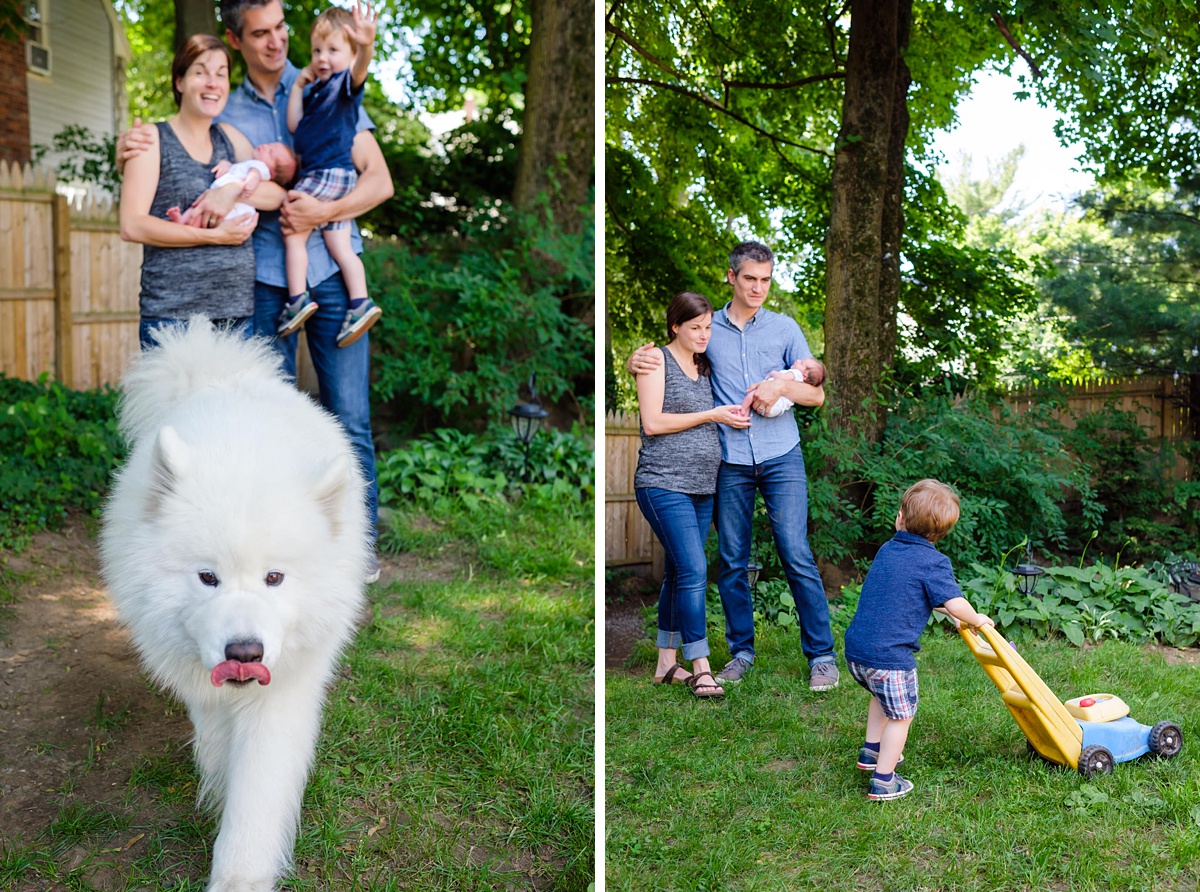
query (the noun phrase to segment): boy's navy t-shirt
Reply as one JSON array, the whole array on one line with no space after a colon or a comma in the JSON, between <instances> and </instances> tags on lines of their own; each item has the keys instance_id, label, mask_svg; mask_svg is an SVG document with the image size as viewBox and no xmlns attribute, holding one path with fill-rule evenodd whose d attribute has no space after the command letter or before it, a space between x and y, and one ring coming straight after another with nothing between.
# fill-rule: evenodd
<instances>
[{"instance_id":1,"label":"boy's navy t-shirt","mask_svg":"<svg viewBox=\"0 0 1200 892\"><path fill-rule=\"evenodd\" d=\"M327 169L354 169L352 150L365 84L354 87L350 69L332 74L327 81L317 81L304 88L303 116L294 134L294 149L299 156L301 175Z\"/></svg>"},{"instance_id":2,"label":"boy's navy t-shirt","mask_svg":"<svg viewBox=\"0 0 1200 892\"><path fill-rule=\"evenodd\" d=\"M916 668L915 654L919 649L919 639L935 607L963 594L955 581L950 560L923 536L899 530L893 539L881 546L864 581L856 613L845 635L845 657L847 661L878 669L910 670Z\"/></svg>"}]
</instances>

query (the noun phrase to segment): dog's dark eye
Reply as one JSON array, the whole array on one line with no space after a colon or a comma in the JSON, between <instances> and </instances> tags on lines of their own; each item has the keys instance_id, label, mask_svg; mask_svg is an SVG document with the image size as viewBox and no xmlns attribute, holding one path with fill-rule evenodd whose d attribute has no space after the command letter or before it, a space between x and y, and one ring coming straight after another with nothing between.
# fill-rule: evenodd
<instances>
[{"instance_id":1,"label":"dog's dark eye","mask_svg":"<svg viewBox=\"0 0 1200 892\"><path fill-rule=\"evenodd\" d=\"M278 571L271 571L266 574L264 581L267 585L273 587L281 584L284 578L284 574Z\"/></svg>"},{"instance_id":2,"label":"dog's dark eye","mask_svg":"<svg viewBox=\"0 0 1200 892\"><path fill-rule=\"evenodd\" d=\"M200 571L198 575L200 580L205 586L214 587L219 586L219 579L212 571Z\"/></svg>"}]
</instances>

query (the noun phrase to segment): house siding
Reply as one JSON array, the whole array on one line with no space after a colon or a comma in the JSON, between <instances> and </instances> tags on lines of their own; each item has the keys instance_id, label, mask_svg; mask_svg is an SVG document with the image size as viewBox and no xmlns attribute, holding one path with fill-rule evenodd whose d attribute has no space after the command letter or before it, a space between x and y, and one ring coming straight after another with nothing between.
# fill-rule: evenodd
<instances>
[{"instance_id":1,"label":"house siding","mask_svg":"<svg viewBox=\"0 0 1200 892\"><path fill-rule=\"evenodd\" d=\"M123 86L124 75L116 56L111 22L104 5L108 0L50 0L47 10L47 28L51 58L51 75L43 76L30 72L27 80L30 142L35 145L49 145L57 133L68 124L82 125L97 135L110 136L115 134L119 125L119 110L115 101L113 85L117 77Z\"/></svg>"}]
</instances>

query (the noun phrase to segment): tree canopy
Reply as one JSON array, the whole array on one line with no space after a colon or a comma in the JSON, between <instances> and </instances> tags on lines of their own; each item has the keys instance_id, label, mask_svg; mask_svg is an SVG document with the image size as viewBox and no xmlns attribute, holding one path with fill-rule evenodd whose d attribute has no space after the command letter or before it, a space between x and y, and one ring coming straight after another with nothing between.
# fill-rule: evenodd
<instances>
[{"instance_id":1,"label":"tree canopy","mask_svg":"<svg viewBox=\"0 0 1200 892\"><path fill-rule=\"evenodd\" d=\"M645 0L615 0L606 11L606 283L614 361L657 329L669 295L692 287L723 303L721 277L730 245L751 236L771 244L780 258L775 307L795 314L815 347L843 351L896 325L895 353L868 370L877 386L892 366L903 381L985 386L1017 370L1009 355L1036 326L1055 332L1064 371L1081 360L1112 370L1166 368L1185 371L1195 337L1192 291L1193 209L1188 188L1200 153L1189 70L1200 48L1196 9L1182 0L1091 4L1038 1L973 4L917 2L773 4L668 7ZM990 179L1000 194L967 195L959 184L934 179L930 136L953 121L956 105L985 66L1012 71L1032 100L1065 109L1056 133L1084 145L1083 161L1107 190L1089 205L1089 233L1019 240L1000 236L1018 214L992 212L1019 157L1000 159ZM831 314L830 235L837 201L868 186L900 201L899 250L893 255L885 232L873 255L895 264L897 299L857 318ZM904 104L862 116L850 91L854 14L872 22L863 40L880 40L880 20L899 14L883 45L899 49ZM872 122L882 115L902 116L902 174L876 169L839 185L835 159L865 151ZM849 217L851 240L874 224L865 205ZM873 275L864 267L866 277L846 292L852 307ZM878 65L878 51L859 66ZM1131 202L1132 183L1145 194Z\"/></svg>"}]
</instances>

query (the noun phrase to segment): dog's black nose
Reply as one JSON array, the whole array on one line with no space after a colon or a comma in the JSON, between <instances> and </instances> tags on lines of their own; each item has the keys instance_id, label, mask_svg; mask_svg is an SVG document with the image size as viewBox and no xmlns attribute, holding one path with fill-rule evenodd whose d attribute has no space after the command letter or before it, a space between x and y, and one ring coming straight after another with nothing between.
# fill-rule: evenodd
<instances>
[{"instance_id":1,"label":"dog's black nose","mask_svg":"<svg viewBox=\"0 0 1200 892\"><path fill-rule=\"evenodd\" d=\"M225 649L225 656L227 660L233 660L245 663L262 661L264 649L260 641L240 641L228 643Z\"/></svg>"}]
</instances>

